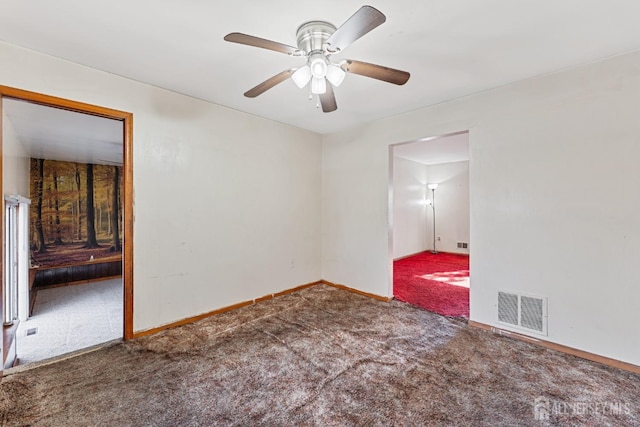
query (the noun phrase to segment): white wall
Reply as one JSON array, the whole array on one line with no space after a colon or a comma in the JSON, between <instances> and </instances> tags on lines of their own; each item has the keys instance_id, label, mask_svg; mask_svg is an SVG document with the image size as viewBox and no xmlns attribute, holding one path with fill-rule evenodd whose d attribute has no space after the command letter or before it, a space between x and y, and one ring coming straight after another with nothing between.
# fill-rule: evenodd
<instances>
[{"instance_id":1,"label":"white wall","mask_svg":"<svg viewBox=\"0 0 640 427\"><path fill-rule=\"evenodd\" d=\"M427 210L432 209L424 204L426 196L427 168L424 164L398 157L394 157L393 162L393 257L397 258L417 253L428 249L427 231Z\"/></svg>"},{"instance_id":2,"label":"white wall","mask_svg":"<svg viewBox=\"0 0 640 427\"><path fill-rule=\"evenodd\" d=\"M453 253L469 254L470 245L466 249L457 247L458 242L470 243L469 168L469 161L463 161L440 164L427 165L426 170L429 183L439 183L435 191L436 217L436 238L441 237L436 243L437 251ZM433 210L428 208L428 236L429 248L433 249ZM429 189L429 199L434 197Z\"/></svg>"},{"instance_id":3,"label":"white wall","mask_svg":"<svg viewBox=\"0 0 640 427\"><path fill-rule=\"evenodd\" d=\"M19 195L25 197L29 197L29 174L30 162L29 157L22 143L19 139L9 118L3 110L2 115L2 137L3 187L2 191L3 195Z\"/></svg>"},{"instance_id":4,"label":"white wall","mask_svg":"<svg viewBox=\"0 0 640 427\"><path fill-rule=\"evenodd\" d=\"M143 330L320 279L320 200L316 191L321 185L321 138L315 134L51 57L0 42L0 84L130 112L135 116L133 141L135 209L134 246L134 331Z\"/></svg>"},{"instance_id":5,"label":"white wall","mask_svg":"<svg viewBox=\"0 0 640 427\"><path fill-rule=\"evenodd\" d=\"M471 263L471 320L497 326L496 302L498 289L508 289L549 297L548 340L634 364L640 364L640 309L640 270L635 267L640 256L640 119L640 53L636 52L590 65L523 82L383 120L346 132L323 137L323 279L382 295L391 295L391 249L389 242L388 188L390 144L470 129Z\"/></svg>"}]
</instances>

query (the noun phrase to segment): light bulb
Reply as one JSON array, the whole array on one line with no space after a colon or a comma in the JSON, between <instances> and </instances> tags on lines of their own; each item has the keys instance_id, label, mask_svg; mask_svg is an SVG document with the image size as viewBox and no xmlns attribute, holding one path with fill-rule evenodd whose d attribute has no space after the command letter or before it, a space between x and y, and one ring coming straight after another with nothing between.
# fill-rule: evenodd
<instances>
[{"instance_id":1,"label":"light bulb","mask_svg":"<svg viewBox=\"0 0 640 427\"><path fill-rule=\"evenodd\" d=\"M302 88L307 85L311 78L311 71L309 65L305 65L300 68L293 73L291 77L295 84L300 88Z\"/></svg>"},{"instance_id":2,"label":"light bulb","mask_svg":"<svg viewBox=\"0 0 640 427\"><path fill-rule=\"evenodd\" d=\"M326 75L326 78L330 81L333 86L338 87L344 80L346 73L342 68L338 66L333 64L329 64Z\"/></svg>"},{"instance_id":3,"label":"light bulb","mask_svg":"<svg viewBox=\"0 0 640 427\"><path fill-rule=\"evenodd\" d=\"M317 57L312 59L310 65L311 73L314 78L324 78L327 73L327 65L326 61L324 57Z\"/></svg>"},{"instance_id":4,"label":"light bulb","mask_svg":"<svg viewBox=\"0 0 640 427\"><path fill-rule=\"evenodd\" d=\"M325 78L318 78L314 77L312 80L311 87L311 92L314 94L324 94L326 91L326 82Z\"/></svg>"},{"instance_id":5,"label":"light bulb","mask_svg":"<svg viewBox=\"0 0 640 427\"><path fill-rule=\"evenodd\" d=\"M432 184L428 184L427 186L430 190L434 190L438 188L438 184L436 183Z\"/></svg>"}]
</instances>

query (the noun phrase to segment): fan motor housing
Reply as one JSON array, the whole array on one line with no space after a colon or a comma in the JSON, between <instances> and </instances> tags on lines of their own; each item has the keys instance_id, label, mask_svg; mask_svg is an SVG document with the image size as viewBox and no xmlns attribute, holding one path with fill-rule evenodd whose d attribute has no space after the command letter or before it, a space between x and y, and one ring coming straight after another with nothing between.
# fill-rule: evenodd
<instances>
[{"instance_id":1,"label":"fan motor housing","mask_svg":"<svg viewBox=\"0 0 640 427\"><path fill-rule=\"evenodd\" d=\"M324 44L336 30L336 27L330 23L323 21L310 21L301 25L296 32L297 38L297 45L299 49L309 54L313 52L323 51Z\"/></svg>"}]
</instances>

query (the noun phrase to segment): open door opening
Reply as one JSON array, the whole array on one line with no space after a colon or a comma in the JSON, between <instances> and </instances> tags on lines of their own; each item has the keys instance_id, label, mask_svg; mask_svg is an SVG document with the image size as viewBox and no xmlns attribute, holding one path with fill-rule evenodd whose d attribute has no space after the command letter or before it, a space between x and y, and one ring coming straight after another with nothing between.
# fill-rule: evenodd
<instances>
[{"instance_id":1,"label":"open door opening","mask_svg":"<svg viewBox=\"0 0 640 427\"><path fill-rule=\"evenodd\" d=\"M11 287L6 272L3 293L5 325L3 340L3 366L8 367L20 360L21 341L42 332L43 326L30 327L29 323L38 315L48 317L40 319L47 329L57 322L52 314L62 305L75 317L70 324L67 314L62 314L68 324L59 326L58 334L86 334L74 348L49 348L41 354L48 358L91 345L98 335L106 336L104 330L88 329L101 322L94 318L84 319L75 318L83 311L91 316L92 310L78 310L71 302L84 298L84 304L93 304L97 312L107 313L107 323L112 335L126 339L133 337L133 283L132 114L124 112L0 86L3 108L2 145L10 153L13 145L22 145L22 157L28 156L26 170L8 165L8 159L3 157L2 189L8 207L15 187L33 201L30 209L24 196L16 209L14 224L21 228L19 218L23 218L22 232L25 250L20 258L19 285ZM73 129L56 130L55 123L62 115L81 120L73 123L100 123L89 131L99 134L75 134ZM6 238L3 250L3 268L9 265L9 257L17 243ZM9 218L14 216L7 208L6 219L3 223L3 234L10 230ZM113 137L104 138L102 127L110 128ZM43 342L51 347L57 345L48 336ZM26 180L29 189L25 191L22 180Z\"/></svg>"},{"instance_id":2,"label":"open door opening","mask_svg":"<svg viewBox=\"0 0 640 427\"><path fill-rule=\"evenodd\" d=\"M391 232L393 267L393 295L397 299L443 315L469 318L469 291L470 285L469 262L470 246L469 161L469 142L468 131L390 146L391 176Z\"/></svg>"}]
</instances>

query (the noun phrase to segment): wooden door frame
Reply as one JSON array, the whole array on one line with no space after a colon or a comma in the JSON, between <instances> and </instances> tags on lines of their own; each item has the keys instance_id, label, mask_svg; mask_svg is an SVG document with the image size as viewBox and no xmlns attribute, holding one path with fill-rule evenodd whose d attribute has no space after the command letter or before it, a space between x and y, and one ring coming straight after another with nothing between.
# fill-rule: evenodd
<instances>
[{"instance_id":1,"label":"wooden door frame","mask_svg":"<svg viewBox=\"0 0 640 427\"><path fill-rule=\"evenodd\" d=\"M122 121L124 126L123 139L123 166L124 172L123 177L124 181L123 198L123 263L124 315L123 338L127 340L134 337L133 328L133 225L134 218L133 204L133 114L131 113L51 96L10 87L0 85L0 103L5 98L22 100L51 107ZM3 188L2 175L2 133L0 127L0 188ZM3 264L5 251L3 238L1 259ZM5 226L3 220L2 225L3 231ZM1 107L0 109L0 125L1 121ZM4 216L4 209L1 215Z\"/></svg>"}]
</instances>

